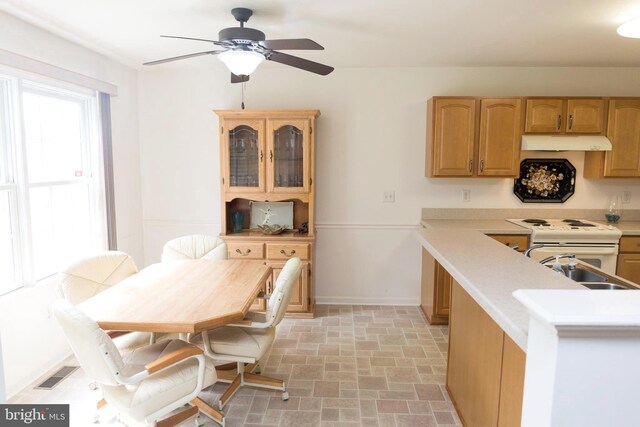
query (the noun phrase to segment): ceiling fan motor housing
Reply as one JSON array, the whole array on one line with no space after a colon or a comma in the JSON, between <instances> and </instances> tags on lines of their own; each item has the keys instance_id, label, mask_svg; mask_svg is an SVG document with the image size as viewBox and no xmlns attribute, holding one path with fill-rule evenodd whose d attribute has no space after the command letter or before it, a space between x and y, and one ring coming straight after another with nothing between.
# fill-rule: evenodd
<instances>
[{"instance_id":1,"label":"ceiling fan motor housing","mask_svg":"<svg viewBox=\"0 0 640 427\"><path fill-rule=\"evenodd\" d=\"M230 27L219 31L219 41L233 41L239 44L250 44L251 42L255 42L264 41L266 38L264 33L258 30L250 28L244 27Z\"/></svg>"}]
</instances>

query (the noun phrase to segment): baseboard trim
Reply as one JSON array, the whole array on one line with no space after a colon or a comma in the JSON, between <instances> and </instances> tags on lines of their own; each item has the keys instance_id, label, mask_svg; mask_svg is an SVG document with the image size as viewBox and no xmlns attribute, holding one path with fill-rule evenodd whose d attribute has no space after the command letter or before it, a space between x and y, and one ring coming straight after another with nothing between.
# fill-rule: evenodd
<instances>
[{"instance_id":1,"label":"baseboard trim","mask_svg":"<svg viewBox=\"0 0 640 427\"><path fill-rule=\"evenodd\" d=\"M337 297L339 296L328 297L316 296L315 301L317 305L377 305L400 306L420 306L420 298L387 298L365 297Z\"/></svg>"}]
</instances>

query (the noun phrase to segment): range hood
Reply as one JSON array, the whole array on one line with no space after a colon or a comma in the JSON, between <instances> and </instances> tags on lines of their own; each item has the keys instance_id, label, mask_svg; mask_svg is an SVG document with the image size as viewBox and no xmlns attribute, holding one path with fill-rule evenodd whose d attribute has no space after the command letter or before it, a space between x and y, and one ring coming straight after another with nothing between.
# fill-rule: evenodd
<instances>
[{"instance_id":1,"label":"range hood","mask_svg":"<svg viewBox=\"0 0 640 427\"><path fill-rule=\"evenodd\" d=\"M528 151L612 151L612 145L609 139L605 136L591 135L578 136L568 135L557 136L555 135L522 135L521 149Z\"/></svg>"}]
</instances>

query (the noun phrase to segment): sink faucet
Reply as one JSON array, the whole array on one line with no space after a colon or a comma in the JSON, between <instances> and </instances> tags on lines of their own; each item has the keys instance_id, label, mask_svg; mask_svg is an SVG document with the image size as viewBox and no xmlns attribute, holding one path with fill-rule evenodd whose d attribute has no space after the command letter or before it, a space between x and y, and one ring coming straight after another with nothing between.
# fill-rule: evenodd
<instances>
[{"instance_id":1,"label":"sink faucet","mask_svg":"<svg viewBox=\"0 0 640 427\"><path fill-rule=\"evenodd\" d=\"M529 247L528 249L524 251L524 255L528 257L531 257L531 253L533 250L543 248L544 246L543 244L539 244Z\"/></svg>"},{"instance_id":2,"label":"sink faucet","mask_svg":"<svg viewBox=\"0 0 640 427\"><path fill-rule=\"evenodd\" d=\"M560 255L553 255L543 259L539 262L542 264L545 264L550 261L557 259L569 258L568 268L570 271L575 270L577 265L576 261L575 254L562 254Z\"/></svg>"}]
</instances>

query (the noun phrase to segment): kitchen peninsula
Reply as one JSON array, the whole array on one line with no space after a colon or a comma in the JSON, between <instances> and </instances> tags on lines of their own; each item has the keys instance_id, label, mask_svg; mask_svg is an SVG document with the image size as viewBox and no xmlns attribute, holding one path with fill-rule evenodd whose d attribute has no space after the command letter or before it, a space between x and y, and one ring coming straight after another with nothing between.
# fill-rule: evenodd
<instances>
[{"instance_id":1,"label":"kitchen peninsula","mask_svg":"<svg viewBox=\"0 0 640 427\"><path fill-rule=\"evenodd\" d=\"M623 314L617 317L614 303L638 299L640 308L640 292L591 291L477 231L466 229L420 229L416 234L422 246L453 278L451 301L447 388L462 420L466 426L503 426L520 425L522 404L522 426L562 425L557 420L567 421L567 411L581 412L580 420L590 417L594 423L606 417L624 421L620 425L631 425L638 420L623 409L634 406L617 392L618 401L607 400L608 405L594 405L602 397L588 387L591 381L600 381L603 391L612 387L626 388L624 376L630 372L626 368L623 374L607 371L608 377L600 376L601 367L595 362L587 372L563 372L543 369L540 363L559 363L564 360L566 348L557 344L567 337L566 330L580 330L582 335L572 344L586 342L605 329L614 338L600 341L605 346L597 352L585 351L581 357L586 360L615 348L617 336L636 334L629 343L632 348L640 346L640 309L625 304ZM530 313L542 319L559 308L569 314L581 313L579 317L559 316L566 322L562 325L553 322L556 317L547 316L547 328L537 328L538 338L533 341L530 335ZM544 306L556 296L566 302L567 295L585 303L581 306ZM613 321L584 314L590 309L615 317ZM568 380L570 389L575 387L579 402L566 395ZM547 332L552 331L545 345L539 338L542 329ZM601 308L593 298L599 295L607 306ZM543 414L532 422L531 414L536 410ZM551 354L547 360L541 349ZM554 381L545 382L545 374ZM563 425L598 425L592 423ZM607 322L606 328L597 322ZM512 295L517 290L518 299ZM624 323L623 331L617 330ZM577 318L579 323L570 323Z\"/></svg>"}]
</instances>

